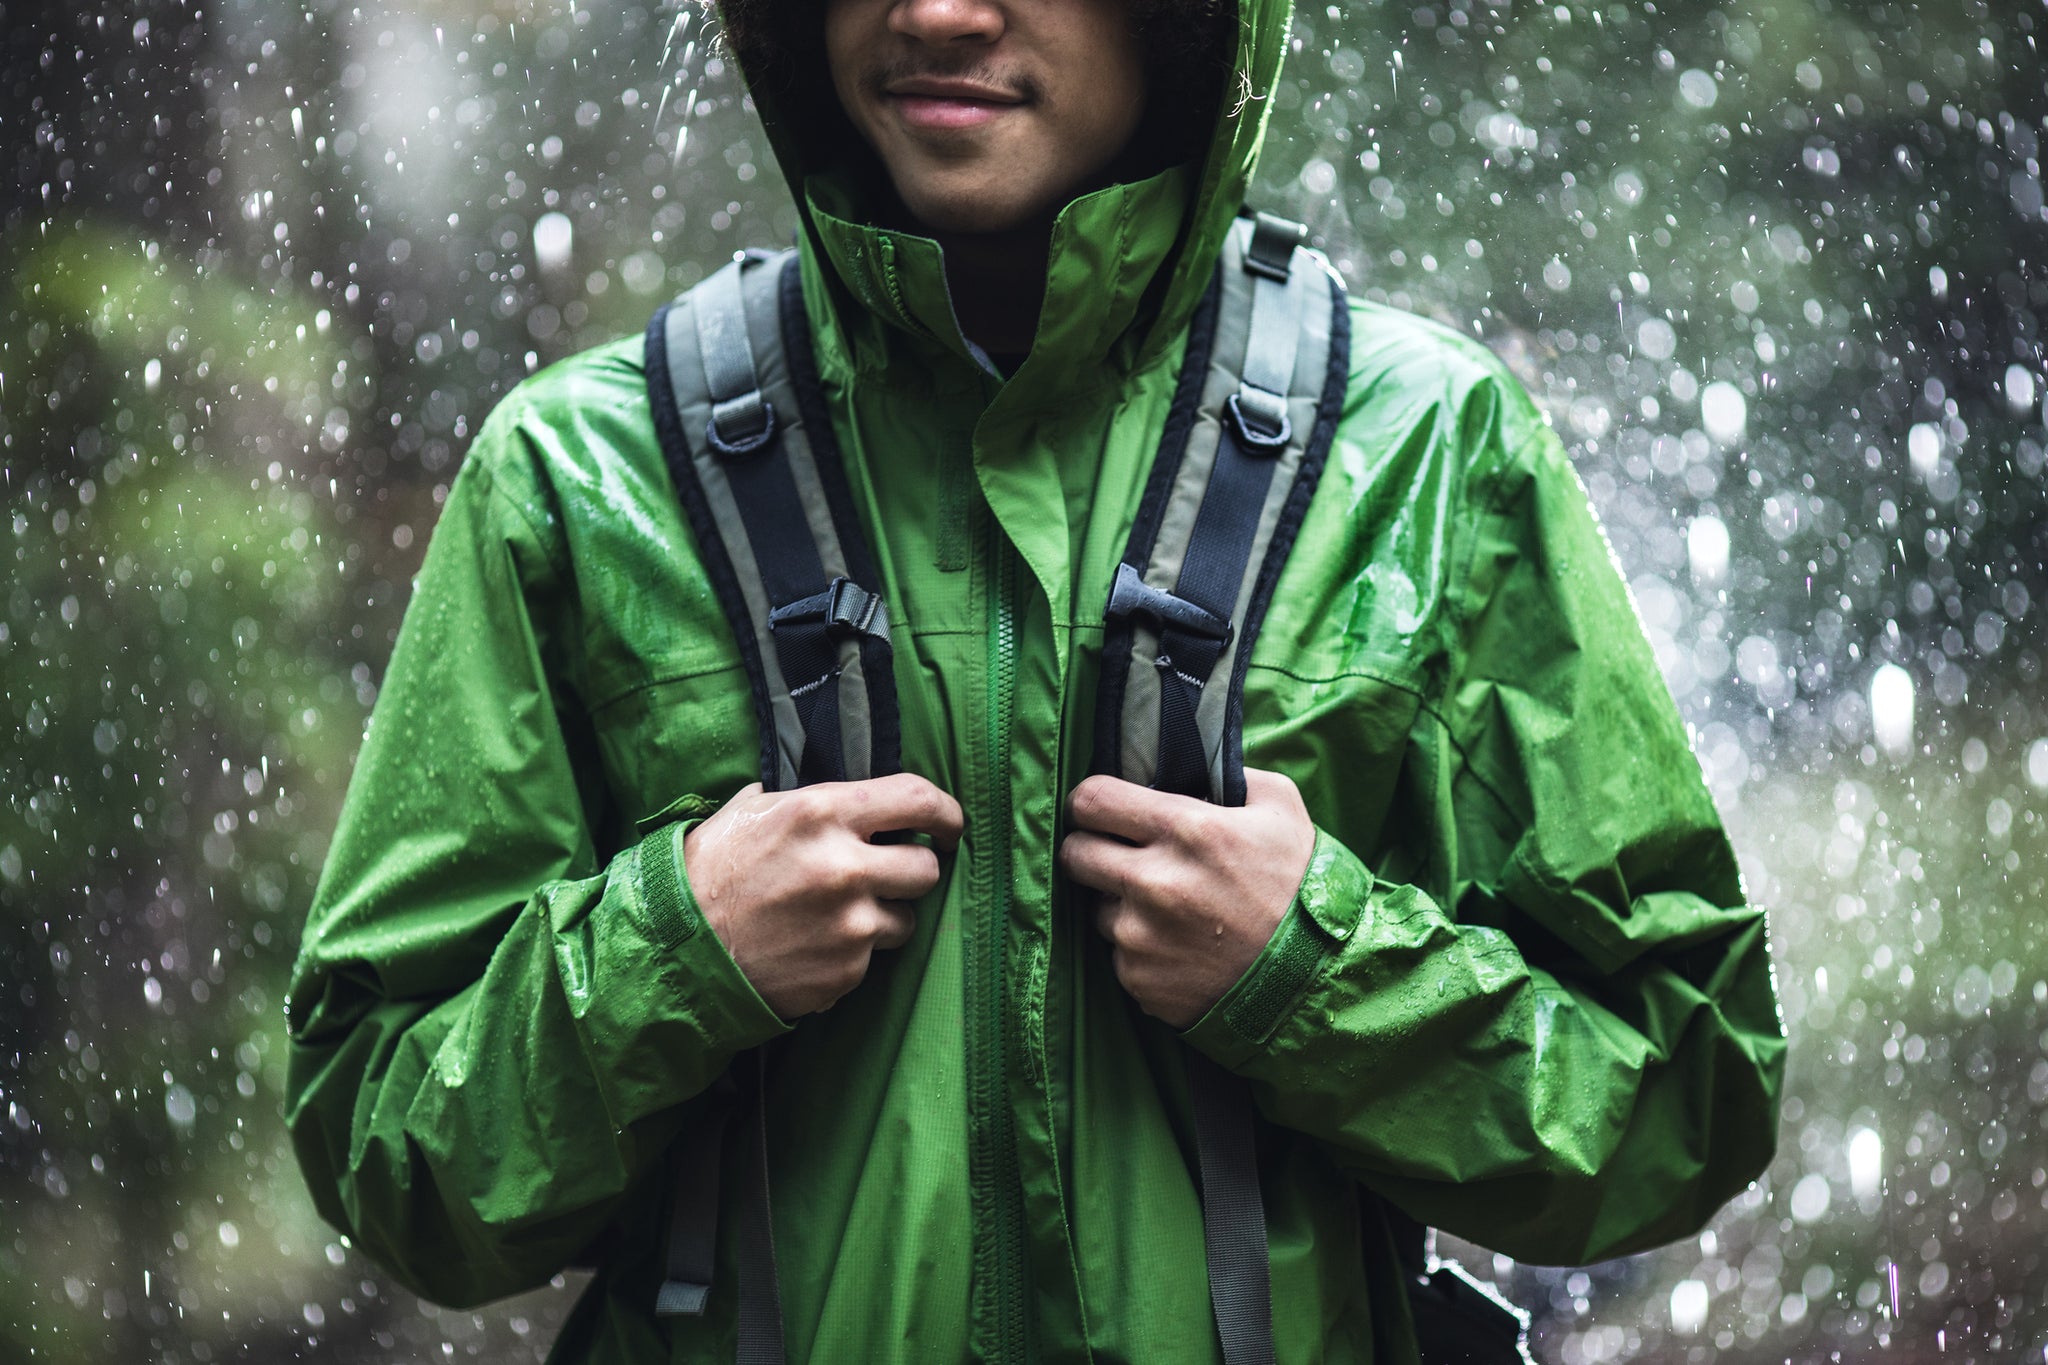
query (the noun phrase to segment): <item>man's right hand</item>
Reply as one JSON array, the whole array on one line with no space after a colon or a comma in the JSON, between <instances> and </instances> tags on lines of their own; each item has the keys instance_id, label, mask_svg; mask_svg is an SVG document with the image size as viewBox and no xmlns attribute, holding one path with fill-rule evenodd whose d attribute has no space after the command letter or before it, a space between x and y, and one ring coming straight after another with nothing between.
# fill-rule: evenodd
<instances>
[{"instance_id":1,"label":"man's right hand","mask_svg":"<svg viewBox=\"0 0 2048 1365\"><path fill-rule=\"evenodd\" d=\"M941 869L935 849L913 842L875 843L875 836L888 833L925 834L946 852L958 845L965 819L958 801L922 777L905 773L860 782L824 783L772 794L752 783L684 837L685 875L704 917L766 1004L785 1020L827 1009L864 980L874 950L900 948L915 930L911 902L936 887Z\"/></svg>"}]
</instances>

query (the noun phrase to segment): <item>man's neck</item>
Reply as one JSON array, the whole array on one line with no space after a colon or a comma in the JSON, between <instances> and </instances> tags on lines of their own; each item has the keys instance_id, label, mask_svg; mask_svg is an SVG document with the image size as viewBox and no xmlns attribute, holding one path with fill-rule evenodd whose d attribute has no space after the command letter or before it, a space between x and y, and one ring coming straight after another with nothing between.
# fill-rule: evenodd
<instances>
[{"instance_id":1,"label":"man's neck","mask_svg":"<svg viewBox=\"0 0 2048 1365\"><path fill-rule=\"evenodd\" d=\"M936 235L944 253L947 281L955 314L964 337L992 356L1021 356L1030 350L1041 311L1052 224L1045 222L997 233Z\"/></svg>"}]
</instances>

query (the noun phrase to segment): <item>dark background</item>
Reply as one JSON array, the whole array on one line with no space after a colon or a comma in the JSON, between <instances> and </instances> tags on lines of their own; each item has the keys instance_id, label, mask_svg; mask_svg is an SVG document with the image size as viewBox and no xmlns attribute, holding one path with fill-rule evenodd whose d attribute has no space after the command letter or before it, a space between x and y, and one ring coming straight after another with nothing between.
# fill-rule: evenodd
<instances>
[{"instance_id":1,"label":"dark background","mask_svg":"<svg viewBox=\"0 0 2048 1365\"><path fill-rule=\"evenodd\" d=\"M594 0L430 0L404 7L249 0L70 7L0 0L0 848L0 1356L58 1361L539 1359L575 1287L559 1284L479 1313L437 1310L394 1288L313 1215L281 1131L282 987L358 741L439 502L483 413L532 369L625 331L737 247L786 240L795 220L761 134L696 12ZM1535 1311L1544 1361L2039 1360L2048 1344L2048 948L2044 945L2044 359L2044 9L2039 3L1615 3L1389 2L1302 9L1257 197L1307 220L1357 289L1485 337L1545 403L1585 478L1773 930L1793 1063L1777 1162L1698 1239L1578 1272L1525 1267L1467 1248L1467 1263Z\"/></svg>"}]
</instances>

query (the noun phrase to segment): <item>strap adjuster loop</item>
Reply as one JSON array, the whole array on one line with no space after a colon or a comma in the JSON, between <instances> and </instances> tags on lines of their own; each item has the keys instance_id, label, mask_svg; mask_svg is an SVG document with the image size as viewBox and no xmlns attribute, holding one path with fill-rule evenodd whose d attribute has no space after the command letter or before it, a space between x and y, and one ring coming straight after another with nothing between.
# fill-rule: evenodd
<instances>
[{"instance_id":1,"label":"strap adjuster loop","mask_svg":"<svg viewBox=\"0 0 2048 1365\"><path fill-rule=\"evenodd\" d=\"M707 445L721 457L728 460L742 458L760 450L774 440L779 425L773 405L756 391L715 406L706 430ZM738 436L728 437L721 432L721 417L739 417L750 407L758 410L758 429Z\"/></svg>"},{"instance_id":2,"label":"strap adjuster loop","mask_svg":"<svg viewBox=\"0 0 2048 1365\"><path fill-rule=\"evenodd\" d=\"M1277 426L1272 425L1269 415L1261 414L1257 419L1246 411L1247 390L1242 389L1226 399L1225 412L1231 432L1248 451L1275 456L1287 447L1292 438L1292 428L1284 400L1276 401L1272 415L1277 417ZM1254 396L1254 403L1264 394Z\"/></svg>"},{"instance_id":3,"label":"strap adjuster loop","mask_svg":"<svg viewBox=\"0 0 2048 1365\"><path fill-rule=\"evenodd\" d=\"M1174 628L1197 637L1220 642L1228 640L1233 629L1230 622L1193 603L1146 583L1137 569L1127 562L1119 565L1107 611L1110 617L1121 620L1137 616L1149 617L1161 626Z\"/></svg>"},{"instance_id":4,"label":"strap adjuster loop","mask_svg":"<svg viewBox=\"0 0 2048 1365\"><path fill-rule=\"evenodd\" d=\"M1260 211L1255 217L1253 231L1243 258L1243 266L1249 273L1283 284L1288 283L1294 251L1307 242L1307 226Z\"/></svg>"}]
</instances>

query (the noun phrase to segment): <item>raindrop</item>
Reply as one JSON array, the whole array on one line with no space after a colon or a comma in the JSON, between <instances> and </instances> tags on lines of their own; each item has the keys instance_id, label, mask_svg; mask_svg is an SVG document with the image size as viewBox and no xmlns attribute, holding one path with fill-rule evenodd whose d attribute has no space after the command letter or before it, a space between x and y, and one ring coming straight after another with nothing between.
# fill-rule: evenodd
<instances>
[{"instance_id":1,"label":"raindrop","mask_svg":"<svg viewBox=\"0 0 2048 1365\"><path fill-rule=\"evenodd\" d=\"M1915 423L1910 429L1908 435L1908 453L1913 472L1924 481L1931 479L1937 471L1942 448L1942 438L1938 429L1932 423Z\"/></svg>"},{"instance_id":2,"label":"raindrop","mask_svg":"<svg viewBox=\"0 0 2048 1365\"><path fill-rule=\"evenodd\" d=\"M1875 670L1870 683L1870 701L1874 736L1879 746L1894 757L1904 756L1913 747L1915 688L1912 676L1897 664L1887 663Z\"/></svg>"},{"instance_id":3,"label":"raindrop","mask_svg":"<svg viewBox=\"0 0 2048 1365\"><path fill-rule=\"evenodd\" d=\"M182 1129L189 1128L196 1119L196 1102L190 1090L181 1084L172 1084L167 1091L164 1102L167 1115L174 1126Z\"/></svg>"},{"instance_id":4,"label":"raindrop","mask_svg":"<svg viewBox=\"0 0 2048 1365\"><path fill-rule=\"evenodd\" d=\"M1680 1335L1696 1335L1705 1323L1710 1302L1709 1289L1703 1281L1688 1278L1677 1282L1670 1293L1670 1312L1673 1330Z\"/></svg>"},{"instance_id":5,"label":"raindrop","mask_svg":"<svg viewBox=\"0 0 2048 1365\"><path fill-rule=\"evenodd\" d=\"M2036 398L2036 382L2032 372L2020 364L2013 364L2007 368L2004 379L2004 390L2008 405L2016 413L2025 414L2031 411Z\"/></svg>"},{"instance_id":6,"label":"raindrop","mask_svg":"<svg viewBox=\"0 0 2048 1365\"><path fill-rule=\"evenodd\" d=\"M1743 393L1734 384L1724 381L1718 381L1708 385L1702 392L1700 400L1702 421L1708 436L1724 444L1732 444L1740 440L1746 428L1748 405Z\"/></svg>"},{"instance_id":7,"label":"raindrop","mask_svg":"<svg viewBox=\"0 0 2048 1365\"><path fill-rule=\"evenodd\" d=\"M1703 70L1692 68L1681 74L1678 85L1679 96L1685 105L1702 110L1710 108L1716 103L1718 96L1717 83L1713 77Z\"/></svg>"},{"instance_id":8,"label":"raindrop","mask_svg":"<svg viewBox=\"0 0 2048 1365\"><path fill-rule=\"evenodd\" d=\"M1637 330L1637 347L1645 357L1654 360L1667 360L1675 353L1677 340L1675 330L1669 322L1661 318L1650 318L1641 323Z\"/></svg>"},{"instance_id":9,"label":"raindrop","mask_svg":"<svg viewBox=\"0 0 2048 1365\"><path fill-rule=\"evenodd\" d=\"M567 215L558 211L544 213L534 224L532 234L536 263L544 273L557 273L569 265L573 250L574 227Z\"/></svg>"},{"instance_id":10,"label":"raindrop","mask_svg":"<svg viewBox=\"0 0 2048 1365\"><path fill-rule=\"evenodd\" d=\"M1832 1193L1826 1177L1817 1173L1809 1173L1798 1181L1792 1191L1789 1203L1792 1216L1801 1224L1816 1223L1826 1215L1832 1201Z\"/></svg>"}]
</instances>

